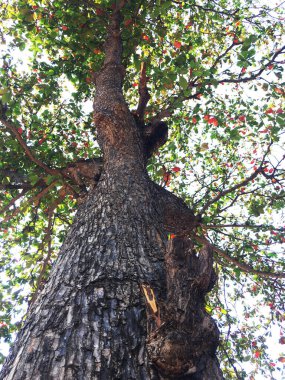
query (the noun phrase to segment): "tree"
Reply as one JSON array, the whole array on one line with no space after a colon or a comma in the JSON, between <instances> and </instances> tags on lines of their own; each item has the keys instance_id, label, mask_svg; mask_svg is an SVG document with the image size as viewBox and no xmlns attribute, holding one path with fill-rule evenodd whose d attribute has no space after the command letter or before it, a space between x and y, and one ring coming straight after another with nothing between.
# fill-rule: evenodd
<instances>
[{"instance_id":1,"label":"tree","mask_svg":"<svg viewBox=\"0 0 285 380\"><path fill-rule=\"evenodd\" d=\"M272 8L260 1L116 1L17 1L3 2L2 42L7 45L2 55L1 94L1 233L5 239L1 261L3 271L1 332L8 341L16 328L11 309L28 298L29 310L1 374L3 379L223 379L216 355L218 344L226 378L245 378L245 371L238 368L236 362L251 360L260 365L262 371L274 371L276 363L268 362L265 337L256 335L257 325L246 334L246 321L256 317L257 310L251 309L256 299L262 306L261 323L266 321L265 309L272 323L284 321L282 291L285 274L281 254L285 239L281 216L277 216L284 205L284 159L282 127L284 123L282 78L285 47L280 44L284 30L281 5ZM245 314L244 328L239 327L230 298L235 301ZM17 50L29 58L22 67L15 56ZM228 330L219 338L218 328L211 314L220 319L219 328ZM252 297L251 303L243 303L242 296ZM87 106L94 97L93 112Z\"/></svg>"}]
</instances>

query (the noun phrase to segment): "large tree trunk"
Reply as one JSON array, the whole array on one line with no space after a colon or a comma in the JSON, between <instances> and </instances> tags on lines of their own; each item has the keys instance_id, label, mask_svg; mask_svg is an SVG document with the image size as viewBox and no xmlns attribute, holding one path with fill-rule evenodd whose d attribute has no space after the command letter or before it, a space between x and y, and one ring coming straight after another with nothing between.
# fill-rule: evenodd
<instances>
[{"instance_id":1,"label":"large tree trunk","mask_svg":"<svg viewBox=\"0 0 285 380\"><path fill-rule=\"evenodd\" d=\"M66 380L71 379L124 379L223 379L214 353L218 343L218 333L214 323L204 310L204 296L213 286L212 253L206 248L197 256L190 241L185 236L167 242L167 232L183 234L198 223L191 211L179 199L152 183L146 173L147 152L143 132L128 109L121 91L124 70L120 63L121 47L119 32L119 12L115 9L108 39L104 66L96 78L96 98L94 104L94 113L99 142L104 153L104 168L98 185L78 211L73 224L51 273L49 281L30 309L23 328L3 369L1 379L9 380L40 379Z\"/></svg>"}]
</instances>

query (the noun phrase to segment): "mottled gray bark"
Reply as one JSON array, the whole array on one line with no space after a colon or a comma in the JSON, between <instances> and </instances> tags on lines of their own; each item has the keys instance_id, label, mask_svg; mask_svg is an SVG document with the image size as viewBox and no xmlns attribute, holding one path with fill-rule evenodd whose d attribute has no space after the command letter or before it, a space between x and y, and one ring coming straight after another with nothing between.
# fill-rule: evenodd
<instances>
[{"instance_id":1,"label":"mottled gray bark","mask_svg":"<svg viewBox=\"0 0 285 380\"><path fill-rule=\"evenodd\" d=\"M218 333L214 323L204 310L204 296L210 289L213 281L212 258L208 251L202 251L199 257L195 256L191 242L182 238L167 244L167 235L169 231L182 234L189 233L200 221L180 199L150 182L146 170L146 164L149 153L146 148L144 133L129 110L122 94L124 70L121 64L120 15L115 9L112 19L106 46L106 57L102 69L96 76L96 95L94 103L94 117L99 143L103 152L103 166L98 184L89 194L88 199L80 207L47 283L28 312L25 323L1 372L1 380L65 380L164 379L169 378L202 379L223 379L214 354L218 341ZM160 315L152 315L149 309L149 299L145 297L143 289L148 289L157 301ZM80 168L76 166L75 174L80 180ZM179 337L178 344L171 340L171 336ZM94 165L94 172L97 176L98 165ZM92 179L93 175L88 171L87 176ZM166 341L170 344L171 350L165 345ZM75 176L69 170L66 175ZM176 358L173 365L171 355Z\"/></svg>"},{"instance_id":2,"label":"mottled gray bark","mask_svg":"<svg viewBox=\"0 0 285 380\"><path fill-rule=\"evenodd\" d=\"M31 308L29 315L13 349L10 359L10 364L6 366L2 375L6 379L150 379L151 373L145 349L145 307L140 288L141 282L147 282L162 292L164 275L162 264L165 238L160 231L161 227L155 213L150 193L147 189L147 178L142 176L137 178L117 172L113 175L104 174L95 192L80 209L44 290Z\"/></svg>"}]
</instances>

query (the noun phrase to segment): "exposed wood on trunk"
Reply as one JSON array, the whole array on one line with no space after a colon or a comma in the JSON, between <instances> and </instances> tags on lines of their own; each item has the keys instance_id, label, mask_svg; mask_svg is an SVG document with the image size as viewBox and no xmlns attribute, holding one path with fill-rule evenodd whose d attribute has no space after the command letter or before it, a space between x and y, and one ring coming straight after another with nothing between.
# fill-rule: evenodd
<instances>
[{"instance_id":1,"label":"exposed wood on trunk","mask_svg":"<svg viewBox=\"0 0 285 380\"><path fill-rule=\"evenodd\" d=\"M211 290L214 285L216 278L213 268L213 260L212 249L208 246L204 246L198 254L194 249L192 241L187 238L176 238L169 241L169 243L165 258L167 282L167 301L160 304L160 327L150 330L147 343L148 350L153 363L158 367L163 379L178 379L176 378L206 380L223 379L215 354L219 339L219 332L214 321L205 310L205 295Z\"/></svg>"}]
</instances>

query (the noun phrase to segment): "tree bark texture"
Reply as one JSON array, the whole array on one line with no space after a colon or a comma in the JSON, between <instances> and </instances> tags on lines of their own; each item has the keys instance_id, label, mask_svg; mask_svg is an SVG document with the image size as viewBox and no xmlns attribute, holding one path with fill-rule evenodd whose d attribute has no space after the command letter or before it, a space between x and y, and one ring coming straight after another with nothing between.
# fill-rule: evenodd
<instances>
[{"instance_id":1,"label":"tree bark texture","mask_svg":"<svg viewBox=\"0 0 285 380\"><path fill-rule=\"evenodd\" d=\"M105 50L106 56L102 69L96 76L96 95L94 103L94 119L103 156L103 168L97 187L90 192L87 200L80 207L46 285L29 310L22 328L1 373L1 380L110 380L179 379L223 379L214 353L218 344L218 331L213 321L206 313L204 307L204 297L213 284L215 276L212 267L212 254L206 246L197 255L191 241L183 236L169 242L166 235L170 232L185 235L196 226L199 220L181 200L152 182L146 173L146 164L149 153L146 148L145 134L129 110L122 93L124 69L121 63L121 45L119 25L119 12L114 10ZM146 289L158 307L154 310ZM99 175L97 166L93 177Z\"/></svg>"}]
</instances>

